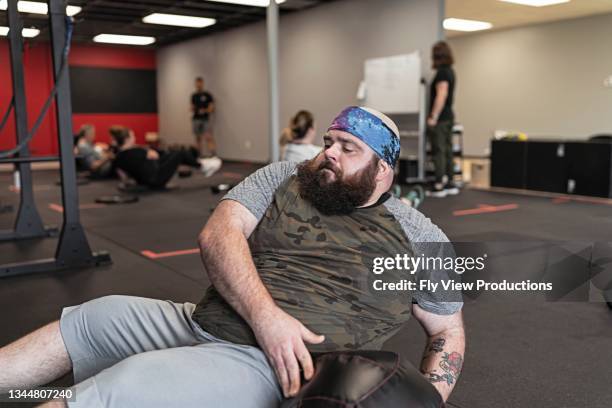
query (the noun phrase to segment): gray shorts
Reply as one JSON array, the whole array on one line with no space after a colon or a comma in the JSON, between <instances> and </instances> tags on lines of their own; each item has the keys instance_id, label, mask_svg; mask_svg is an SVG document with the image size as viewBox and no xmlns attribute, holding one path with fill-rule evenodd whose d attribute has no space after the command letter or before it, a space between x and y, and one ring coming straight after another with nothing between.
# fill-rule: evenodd
<instances>
[{"instance_id":1,"label":"gray shorts","mask_svg":"<svg viewBox=\"0 0 612 408\"><path fill-rule=\"evenodd\" d=\"M68 402L69 407L101 408L106 407L241 407L277 407L282 399L282 394L275 375L264 354L259 348L235 344L215 338L197 325L191 318L195 305L190 303L178 304L173 302L126 296L107 296L64 309L60 321L60 330L73 365L75 402Z\"/></svg>"},{"instance_id":2,"label":"gray shorts","mask_svg":"<svg viewBox=\"0 0 612 408\"><path fill-rule=\"evenodd\" d=\"M202 135L210 130L210 123L209 119L192 119L192 130L194 135L198 138L202 136Z\"/></svg>"}]
</instances>

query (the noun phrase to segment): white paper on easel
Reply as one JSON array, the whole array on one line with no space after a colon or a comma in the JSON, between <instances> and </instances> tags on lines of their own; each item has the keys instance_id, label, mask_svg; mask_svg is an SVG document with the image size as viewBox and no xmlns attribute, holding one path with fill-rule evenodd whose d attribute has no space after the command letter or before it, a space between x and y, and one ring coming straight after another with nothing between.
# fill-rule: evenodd
<instances>
[{"instance_id":1,"label":"white paper on easel","mask_svg":"<svg viewBox=\"0 0 612 408\"><path fill-rule=\"evenodd\" d=\"M419 109L419 87L421 75L421 58L418 52L413 53L366 60L364 67L365 86L367 93L365 100L365 105L389 114L400 113L417 113Z\"/></svg>"},{"instance_id":2,"label":"white paper on easel","mask_svg":"<svg viewBox=\"0 0 612 408\"><path fill-rule=\"evenodd\" d=\"M361 101L364 101L366 98L366 82L363 80L362 80L359 85L357 92L356 98Z\"/></svg>"}]
</instances>

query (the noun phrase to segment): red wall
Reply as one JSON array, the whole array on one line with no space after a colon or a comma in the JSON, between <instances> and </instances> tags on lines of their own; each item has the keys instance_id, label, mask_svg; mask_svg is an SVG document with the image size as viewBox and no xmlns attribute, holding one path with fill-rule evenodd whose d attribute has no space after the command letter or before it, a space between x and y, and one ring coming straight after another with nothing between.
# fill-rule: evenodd
<instances>
[{"instance_id":1,"label":"red wall","mask_svg":"<svg viewBox=\"0 0 612 408\"><path fill-rule=\"evenodd\" d=\"M28 117L28 128L32 126L52 87L52 62L48 43L27 43L24 55L24 70ZM75 45L71 47L69 62L71 66L85 66L132 69L156 69L155 51L129 48L83 45ZM158 131L158 114L131 114L97 113L95 114L73 114L73 133L77 132L82 124L88 123L96 126L98 141L109 142L108 128L113 125L123 125L134 129L138 143L143 143L145 132ZM58 153L54 104L52 105L30 145L30 150L33 155L49 155ZM4 114L12 95L11 73L8 42L0 39L0 115ZM15 132L13 114L0 134L0 151L15 147Z\"/></svg>"},{"instance_id":2,"label":"red wall","mask_svg":"<svg viewBox=\"0 0 612 408\"><path fill-rule=\"evenodd\" d=\"M31 46L27 43L24 53L24 72L28 119L28 127L32 126L51 88L52 78L52 71L46 68L51 67L51 57L47 45L35 44ZM30 144L30 151L34 154L48 154L57 152L57 138L54 138L56 125L54 103L49 110L38 131ZM0 114L4 115L12 96L12 85L9 49L7 40L1 40L0 45ZM13 115L12 113L6 125L0 133L0 150L6 150L15 146L15 129Z\"/></svg>"}]
</instances>

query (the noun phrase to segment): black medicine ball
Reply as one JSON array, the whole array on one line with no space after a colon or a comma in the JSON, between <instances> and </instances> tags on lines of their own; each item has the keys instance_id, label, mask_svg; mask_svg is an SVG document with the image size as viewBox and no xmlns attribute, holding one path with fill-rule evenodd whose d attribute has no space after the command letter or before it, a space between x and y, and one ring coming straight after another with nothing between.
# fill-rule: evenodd
<instances>
[{"instance_id":1,"label":"black medicine ball","mask_svg":"<svg viewBox=\"0 0 612 408\"><path fill-rule=\"evenodd\" d=\"M396 353L384 351L348 351L346 352L326 353L314 356L315 374L311 380L303 385L298 395L283 402L280 408L393 408L397 407L410 408L440 408L445 406L439 393L412 365L401 361Z\"/></svg>"}]
</instances>

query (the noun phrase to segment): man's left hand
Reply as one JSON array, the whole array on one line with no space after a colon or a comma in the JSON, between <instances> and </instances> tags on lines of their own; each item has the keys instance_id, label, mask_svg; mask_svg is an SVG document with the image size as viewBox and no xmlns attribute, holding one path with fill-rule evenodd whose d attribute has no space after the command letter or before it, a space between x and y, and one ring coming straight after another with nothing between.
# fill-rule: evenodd
<instances>
[{"instance_id":1,"label":"man's left hand","mask_svg":"<svg viewBox=\"0 0 612 408\"><path fill-rule=\"evenodd\" d=\"M305 380L309 380L314 373L314 369L311 355L306 347L305 343L318 344L324 341L324 336L315 334L300 322L276 306L269 309L260 310L251 325L258 343L268 358L276 373L279 382L286 398L295 396L300 388L300 367L302 368Z\"/></svg>"}]
</instances>

